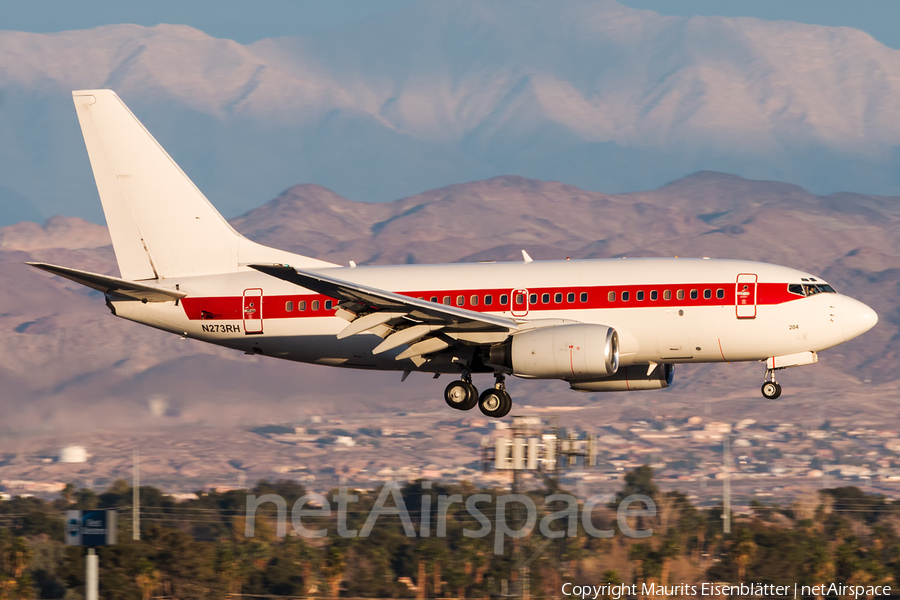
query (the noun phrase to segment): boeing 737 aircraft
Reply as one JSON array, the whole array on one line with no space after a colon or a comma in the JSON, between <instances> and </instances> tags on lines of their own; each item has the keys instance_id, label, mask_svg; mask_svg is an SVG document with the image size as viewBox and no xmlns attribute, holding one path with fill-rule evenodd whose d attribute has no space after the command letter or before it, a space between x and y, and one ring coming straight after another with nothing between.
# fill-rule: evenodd
<instances>
[{"instance_id":1,"label":"boeing 737 aircraft","mask_svg":"<svg viewBox=\"0 0 900 600\"><path fill-rule=\"evenodd\" d=\"M532 261L524 251L522 262L346 267L266 247L242 237L228 224L112 90L73 91L74 101L119 267L120 278L42 263L29 264L103 292L112 314L176 334L264 356L348 368L453 374L458 377L444 391L446 402L455 409L470 410L477 404L484 415L499 418L508 414L513 403L505 388L505 376L564 380L575 390L592 392L661 389L671 385L675 363L766 361L762 395L773 400L782 393L775 377L776 370L818 362L817 353L860 335L876 325L877 314L863 303L840 294L817 276L786 267L738 260L678 259L628 259ZM493 374L494 384L479 394L471 379L474 373Z\"/></svg>"}]
</instances>

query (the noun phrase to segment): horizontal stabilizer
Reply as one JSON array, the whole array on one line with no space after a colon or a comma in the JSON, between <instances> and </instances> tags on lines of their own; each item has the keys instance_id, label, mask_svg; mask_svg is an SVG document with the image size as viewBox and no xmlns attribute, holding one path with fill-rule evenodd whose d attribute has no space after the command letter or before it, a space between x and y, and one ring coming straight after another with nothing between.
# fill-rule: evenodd
<instances>
[{"instance_id":1,"label":"horizontal stabilizer","mask_svg":"<svg viewBox=\"0 0 900 600\"><path fill-rule=\"evenodd\" d=\"M70 268L37 262L28 262L26 264L62 277L83 285L105 293L111 293L148 302L164 302L176 300L186 296L186 292L137 283L105 275L97 274Z\"/></svg>"}]
</instances>

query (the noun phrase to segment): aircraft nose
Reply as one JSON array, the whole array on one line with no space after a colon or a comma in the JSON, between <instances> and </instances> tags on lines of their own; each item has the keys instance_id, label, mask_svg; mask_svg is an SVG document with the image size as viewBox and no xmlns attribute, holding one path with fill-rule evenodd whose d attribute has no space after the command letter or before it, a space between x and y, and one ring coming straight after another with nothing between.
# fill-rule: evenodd
<instances>
[{"instance_id":1,"label":"aircraft nose","mask_svg":"<svg viewBox=\"0 0 900 600\"><path fill-rule=\"evenodd\" d=\"M842 332L845 340L849 340L862 334L874 327L878 320L878 315L873 309L861 302L849 297L844 296L842 300L841 313L841 318Z\"/></svg>"}]
</instances>

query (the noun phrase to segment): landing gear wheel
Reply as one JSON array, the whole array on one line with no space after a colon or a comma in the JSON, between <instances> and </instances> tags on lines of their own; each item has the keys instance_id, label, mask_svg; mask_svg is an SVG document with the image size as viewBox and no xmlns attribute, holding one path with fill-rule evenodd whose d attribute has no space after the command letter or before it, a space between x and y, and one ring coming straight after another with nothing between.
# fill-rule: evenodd
<instances>
[{"instance_id":1,"label":"landing gear wheel","mask_svg":"<svg viewBox=\"0 0 900 600\"><path fill-rule=\"evenodd\" d=\"M780 396L782 391L782 387L778 383L773 381L771 382L767 381L762 385L761 390L762 395L766 398L772 400L776 399Z\"/></svg>"},{"instance_id":2,"label":"landing gear wheel","mask_svg":"<svg viewBox=\"0 0 900 600\"><path fill-rule=\"evenodd\" d=\"M468 398L463 404L457 407L459 410L466 411L473 409L476 405L478 403L479 395L477 388L470 382L465 382L468 388L469 393Z\"/></svg>"},{"instance_id":3,"label":"landing gear wheel","mask_svg":"<svg viewBox=\"0 0 900 600\"><path fill-rule=\"evenodd\" d=\"M478 395L477 391L471 383L461 380L452 382L445 388L444 397L447 404L454 409L463 410L468 410L474 407L475 403L477 403Z\"/></svg>"},{"instance_id":4,"label":"landing gear wheel","mask_svg":"<svg viewBox=\"0 0 900 600\"><path fill-rule=\"evenodd\" d=\"M479 408L484 415L494 418L501 418L507 415L510 411L512 407L512 403L511 398L505 390L494 388L484 390L479 398L478 403Z\"/></svg>"}]
</instances>

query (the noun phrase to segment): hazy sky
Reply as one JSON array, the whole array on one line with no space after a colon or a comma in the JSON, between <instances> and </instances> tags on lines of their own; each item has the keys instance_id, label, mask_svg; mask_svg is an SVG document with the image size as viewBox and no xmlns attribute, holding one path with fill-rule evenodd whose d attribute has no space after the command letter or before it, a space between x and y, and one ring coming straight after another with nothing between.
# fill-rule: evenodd
<instances>
[{"instance_id":1,"label":"hazy sky","mask_svg":"<svg viewBox=\"0 0 900 600\"><path fill-rule=\"evenodd\" d=\"M0 17L0 29L45 32L88 28L103 24L134 23L151 26L161 22L187 24L217 37L228 38L245 43L268 37L317 33L348 23L359 21L392 10L399 10L423 0L255 0L154 0L150 2L123 2L115 0L39 0L30 2L5 2ZM900 1L891 0L619 0L624 4L637 8L644 8L668 15L696 15L750 16L773 20L788 20L831 26L848 26L864 30L888 46L900 49Z\"/></svg>"}]
</instances>

